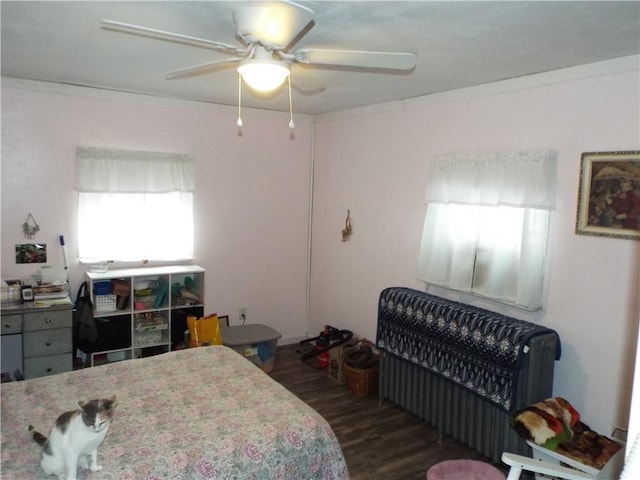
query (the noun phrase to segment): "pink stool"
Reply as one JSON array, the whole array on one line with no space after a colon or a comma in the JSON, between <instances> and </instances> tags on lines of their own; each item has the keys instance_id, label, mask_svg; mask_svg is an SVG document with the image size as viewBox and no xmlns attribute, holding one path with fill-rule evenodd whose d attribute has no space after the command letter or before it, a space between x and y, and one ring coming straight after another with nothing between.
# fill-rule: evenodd
<instances>
[{"instance_id":1,"label":"pink stool","mask_svg":"<svg viewBox=\"0 0 640 480\"><path fill-rule=\"evenodd\" d=\"M497 468L487 463L474 460L462 460L449 460L441 462L433 466L427 471L426 480L505 480L505 475Z\"/></svg>"}]
</instances>

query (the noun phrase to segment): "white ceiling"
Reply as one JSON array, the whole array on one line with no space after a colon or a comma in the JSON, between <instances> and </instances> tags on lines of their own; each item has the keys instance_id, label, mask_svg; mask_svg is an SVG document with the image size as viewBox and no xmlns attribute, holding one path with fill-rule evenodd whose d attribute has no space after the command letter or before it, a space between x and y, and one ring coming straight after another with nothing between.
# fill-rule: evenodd
<instances>
[{"instance_id":1,"label":"white ceiling","mask_svg":"<svg viewBox=\"0 0 640 480\"><path fill-rule=\"evenodd\" d=\"M314 94L293 89L294 112L317 114L425 95L636 54L640 54L640 1L502 1L412 1L298 1L315 12L314 24L293 48L322 48L413 52L418 57L414 71L399 74L377 73L333 68L299 67L292 71L292 83L310 74L326 88ZM237 106L238 82L234 68L224 68L208 74L183 79L165 80L168 71L229 57L216 51L100 29L99 20L108 19L241 46L235 39L232 12L241 2L221 1L86 1L42 2L1 0L1 76L93 87ZM259 98L243 89L243 106L288 111L289 103L287 90L283 89L269 98Z\"/></svg>"}]
</instances>

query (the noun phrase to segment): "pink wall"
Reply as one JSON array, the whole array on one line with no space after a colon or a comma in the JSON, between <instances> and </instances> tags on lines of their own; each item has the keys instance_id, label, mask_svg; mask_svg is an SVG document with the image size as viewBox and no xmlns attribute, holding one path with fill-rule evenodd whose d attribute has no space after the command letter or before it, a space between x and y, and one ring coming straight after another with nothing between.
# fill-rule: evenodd
<instances>
[{"instance_id":1,"label":"pink wall","mask_svg":"<svg viewBox=\"0 0 640 480\"><path fill-rule=\"evenodd\" d=\"M528 315L504 308L504 313L540 323L558 330L562 340L562 359L556 363L555 394L564 396L574 403L591 427L610 435L612 425L626 426L639 304L640 242L574 235L580 156L583 151L640 150L638 71L497 94L471 95L464 99L421 105L407 102L402 109L385 112L327 116L316 120L315 172L310 314L311 331L327 322L371 339L375 338L377 298L382 288L395 285L424 289L424 284L416 280L417 260L425 210L423 198L430 163L435 155L447 152L495 151L521 149L556 149L559 153L557 209L552 220L548 302L546 311ZM351 211L354 232L349 242L341 242L340 234L347 208Z\"/></svg>"},{"instance_id":2,"label":"pink wall","mask_svg":"<svg viewBox=\"0 0 640 480\"><path fill-rule=\"evenodd\" d=\"M298 115L293 139L289 134L287 114L245 110L243 135L238 137L234 108L67 89L52 91L2 82L2 278L28 275L34 268L14 265L14 245L25 241L19 228L30 211L43 228L35 240L49 244L50 264L62 262L56 238L64 233L72 262L72 286L76 288L85 270L78 263L75 236L74 152L77 144L185 152L194 155L197 171L196 212L196 262L207 269L206 310L229 314L235 323L239 306L248 307L248 322L266 323L281 331L285 340L315 334L326 324L352 329L357 335L375 338L377 297L383 287L397 285L424 288L416 279L417 258L425 208L422 201L431 158L443 152L549 148L559 151L559 203L552 222L548 302L545 312L526 315L505 308L505 313L542 323L560 332L564 353L556 368L555 394L570 398L593 428L609 434L612 425L626 426L639 306L640 242L574 235L580 154L585 151L640 150L638 71L495 94L468 95L465 99L430 102L410 102L385 112L347 112L315 118L312 254L308 329L305 322L308 242L309 180L312 157L312 118ZM354 232L350 242L340 242L347 209L351 211Z\"/></svg>"},{"instance_id":3,"label":"pink wall","mask_svg":"<svg viewBox=\"0 0 640 480\"><path fill-rule=\"evenodd\" d=\"M207 312L229 313L232 324L238 322L238 307L247 307L247 323L265 323L280 331L284 338L303 337L305 332L310 157L311 119L302 115L295 116L296 128L291 136L288 114L243 110L243 135L238 135L235 108L94 92L81 89L59 89L55 92L21 88L13 82L2 82L2 278L20 278L36 272L38 265L15 265L15 243L28 243L19 228L31 212L42 229L33 240L47 244L50 264L63 264L57 235L65 235L70 257L72 288L77 289L86 269L78 264L76 236L75 150L78 145L183 152L193 155L197 177L195 203L196 229L195 262L207 269L205 299ZM172 228L171 219L167 218L166 229Z\"/></svg>"}]
</instances>

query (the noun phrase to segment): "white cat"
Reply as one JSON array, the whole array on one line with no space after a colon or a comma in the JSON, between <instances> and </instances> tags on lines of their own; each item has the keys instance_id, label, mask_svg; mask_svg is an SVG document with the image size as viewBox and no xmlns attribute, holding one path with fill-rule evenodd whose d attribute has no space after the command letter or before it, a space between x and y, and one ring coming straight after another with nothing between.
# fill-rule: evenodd
<instances>
[{"instance_id":1,"label":"white cat","mask_svg":"<svg viewBox=\"0 0 640 480\"><path fill-rule=\"evenodd\" d=\"M103 468L97 464L97 448L103 441L107 433L113 414L116 396L107 399L98 399L86 401L78 401L79 410L66 412L58 417L50 433L49 438L35 430L33 426L29 425L29 430L32 434L34 440L43 447L41 465L46 474L57 475L59 480L76 480L78 466L89 469L95 473Z\"/></svg>"}]
</instances>

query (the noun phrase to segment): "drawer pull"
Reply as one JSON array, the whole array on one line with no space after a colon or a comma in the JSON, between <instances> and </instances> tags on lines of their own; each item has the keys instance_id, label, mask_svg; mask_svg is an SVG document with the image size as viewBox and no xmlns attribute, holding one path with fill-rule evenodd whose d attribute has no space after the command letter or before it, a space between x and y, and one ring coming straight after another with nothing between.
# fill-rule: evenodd
<instances>
[{"instance_id":1,"label":"drawer pull","mask_svg":"<svg viewBox=\"0 0 640 480\"><path fill-rule=\"evenodd\" d=\"M11 324L5 324L5 326L4 324L5 328L10 328L11 326Z\"/></svg>"},{"instance_id":2,"label":"drawer pull","mask_svg":"<svg viewBox=\"0 0 640 480\"><path fill-rule=\"evenodd\" d=\"M50 373L52 370L52 368L47 368L46 371L48 373Z\"/></svg>"},{"instance_id":3,"label":"drawer pull","mask_svg":"<svg viewBox=\"0 0 640 480\"><path fill-rule=\"evenodd\" d=\"M51 346L51 343L50 342L46 342L45 345L47 346Z\"/></svg>"},{"instance_id":4,"label":"drawer pull","mask_svg":"<svg viewBox=\"0 0 640 480\"><path fill-rule=\"evenodd\" d=\"M52 323L52 320L51 319L47 317L45 321L45 323L50 324Z\"/></svg>"}]
</instances>

